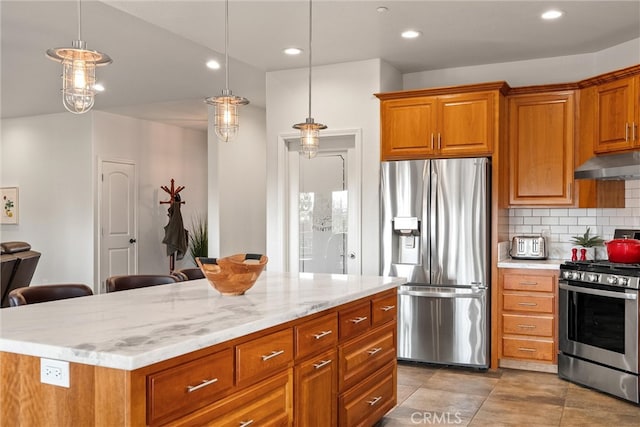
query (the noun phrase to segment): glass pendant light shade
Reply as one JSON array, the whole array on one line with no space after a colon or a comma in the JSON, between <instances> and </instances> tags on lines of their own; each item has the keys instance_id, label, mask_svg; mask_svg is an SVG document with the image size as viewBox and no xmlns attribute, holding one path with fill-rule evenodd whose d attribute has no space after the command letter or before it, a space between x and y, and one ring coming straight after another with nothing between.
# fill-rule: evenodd
<instances>
[{"instance_id":1,"label":"glass pendant light shade","mask_svg":"<svg viewBox=\"0 0 640 427\"><path fill-rule=\"evenodd\" d=\"M96 81L95 72L96 67L109 64L113 61L108 55L95 51L87 50L85 41L80 40L80 13L80 2L78 2L78 40L72 41L72 47L48 49L46 53L49 58L55 61L62 63L63 68L62 75L63 84L62 93L62 99L64 107L69 111L75 114L81 114L87 112L93 107L96 93L95 86Z\"/></svg>"},{"instance_id":2,"label":"glass pendant light shade","mask_svg":"<svg viewBox=\"0 0 640 427\"><path fill-rule=\"evenodd\" d=\"M231 90L224 89L221 96L206 98L205 103L215 106L214 119L214 130L219 139L225 142L231 141L237 135L239 127L239 121L238 106L247 104L250 102L245 98L233 95Z\"/></svg>"},{"instance_id":3,"label":"glass pendant light shade","mask_svg":"<svg viewBox=\"0 0 640 427\"><path fill-rule=\"evenodd\" d=\"M238 106L249 104L249 100L243 97L235 96L229 88L228 32L228 0L225 3L225 89L222 90L222 95L211 97L205 99L206 103L215 107L214 118L214 130L219 139L225 142L231 141L237 135L239 128L239 121Z\"/></svg>"},{"instance_id":4,"label":"glass pendant light shade","mask_svg":"<svg viewBox=\"0 0 640 427\"><path fill-rule=\"evenodd\" d=\"M315 157L318 151L319 145L319 131L327 128L327 126L319 123L315 123L313 118L307 118L304 123L299 123L294 125L293 128L300 130L300 154L310 159Z\"/></svg>"},{"instance_id":5,"label":"glass pendant light shade","mask_svg":"<svg viewBox=\"0 0 640 427\"><path fill-rule=\"evenodd\" d=\"M312 62L312 0L309 0L309 63L308 100L308 116L304 123L300 123L293 125L293 128L300 130L300 153L301 155L310 159L317 155L319 147L319 131L327 128L326 125L319 123L315 123L313 118L311 116L311 102Z\"/></svg>"}]
</instances>

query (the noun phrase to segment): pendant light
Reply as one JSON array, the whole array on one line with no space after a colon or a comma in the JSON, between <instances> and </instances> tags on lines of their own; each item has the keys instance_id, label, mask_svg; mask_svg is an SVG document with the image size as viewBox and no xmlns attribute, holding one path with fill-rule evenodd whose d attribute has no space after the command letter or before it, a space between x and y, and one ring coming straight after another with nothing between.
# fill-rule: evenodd
<instances>
[{"instance_id":1,"label":"pendant light","mask_svg":"<svg viewBox=\"0 0 640 427\"><path fill-rule=\"evenodd\" d=\"M206 98L205 103L215 106L214 121L214 130L219 139L225 142L231 141L237 134L239 126L238 106L249 104L249 100L245 98L233 95L229 87L229 73L228 44L228 0L225 3L225 88L222 92L223 95Z\"/></svg>"},{"instance_id":2,"label":"pendant light","mask_svg":"<svg viewBox=\"0 0 640 427\"><path fill-rule=\"evenodd\" d=\"M93 107L96 93L95 84L95 67L112 63L111 57L97 51L87 50L86 45L81 36L81 1L78 0L78 40L72 41L72 47L48 49L46 54L50 59L62 63L63 69L62 79L63 83L62 94L64 107L72 113L77 114L85 113Z\"/></svg>"},{"instance_id":3,"label":"pendant light","mask_svg":"<svg viewBox=\"0 0 640 427\"><path fill-rule=\"evenodd\" d=\"M300 139L301 155L305 156L310 159L316 156L319 146L319 131L327 128L326 125L319 123L315 123L311 115L311 97L312 75L312 0L309 0L309 83L308 106L308 116L305 121L294 125L293 128L301 131Z\"/></svg>"}]
</instances>

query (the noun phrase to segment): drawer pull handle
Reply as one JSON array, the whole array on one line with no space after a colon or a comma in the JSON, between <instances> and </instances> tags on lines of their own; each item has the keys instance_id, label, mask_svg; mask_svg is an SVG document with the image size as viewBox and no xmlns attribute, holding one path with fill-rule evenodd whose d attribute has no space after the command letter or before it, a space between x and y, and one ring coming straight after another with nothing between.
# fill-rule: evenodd
<instances>
[{"instance_id":1,"label":"drawer pull handle","mask_svg":"<svg viewBox=\"0 0 640 427\"><path fill-rule=\"evenodd\" d=\"M326 331L323 331L319 333L313 335L316 340L320 339L332 333L332 331L330 330Z\"/></svg>"},{"instance_id":2,"label":"drawer pull handle","mask_svg":"<svg viewBox=\"0 0 640 427\"><path fill-rule=\"evenodd\" d=\"M535 329L536 327L535 325L521 324L516 325L520 328L527 329Z\"/></svg>"},{"instance_id":3,"label":"drawer pull handle","mask_svg":"<svg viewBox=\"0 0 640 427\"><path fill-rule=\"evenodd\" d=\"M519 347L518 348L519 351L530 352L536 352L536 349L531 348Z\"/></svg>"},{"instance_id":4,"label":"drawer pull handle","mask_svg":"<svg viewBox=\"0 0 640 427\"><path fill-rule=\"evenodd\" d=\"M525 306L534 307L538 305L537 303L527 302L519 302L518 305L523 306Z\"/></svg>"},{"instance_id":5,"label":"drawer pull handle","mask_svg":"<svg viewBox=\"0 0 640 427\"><path fill-rule=\"evenodd\" d=\"M280 350L276 351L275 350L270 353L270 354L261 356L263 362L278 356L284 353L284 350Z\"/></svg>"},{"instance_id":6,"label":"drawer pull handle","mask_svg":"<svg viewBox=\"0 0 640 427\"><path fill-rule=\"evenodd\" d=\"M375 397L371 400L365 402L372 406L373 406L379 402L382 398L382 396L377 396L379 397Z\"/></svg>"},{"instance_id":7,"label":"drawer pull handle","mask_svg":"<svg viewBox=\"0 0 640 427\"><path fill-rule=\"evenodd\" d=\"M394 305L391 305L387 306L381 307L381 310L385 312L389 311L395 308L395 306Z\"/></svg>"},{"instance_id":8,"label":"drawer pull handle","mask_svg":"<svg viewBox=\"0 0 640 427\"><path fill-rule=\"evenodd\" d=\"M368 319L368 317L364 316L362 317L358 317L350 320L353 324L357 324L362 322Z\"/></svg>"},{"instance_id":9,"label":"drawer pull handle","mask_svg":"<svg viewBox=\"0 0 640 427\"><path fill-rule=\"evenodd\" d=\"M538 285L538 282L534 282L522 281L518 283L521 285L530 286L534 286Z\"/></svg>"},{"instance_id":10,"label":"drawer pull handle","mask_svg":"<svg viewBox=\"0 0 640 427\"><path fill-rule=\"evenodd\" d=\"M240 421L239 427L246 427L252 424L253 424L254 420L252 418L251 420L245 421Z\"/></svg>"},{"instance_id":11,"label":"drawer pull handle","mask_svg":"<svg viewBox=\"0 0 640 427\"><path fill-rule=\"evenodd\" d=\"M331 363L333 361L329 359L330 360L323 360L318 363L314 364L313 365L315 369L319 369Z\"/></svg>"},{"instance_id":12,"label":"drawer pull handle","mask_svg":"<svg viewBox=\"0 0 640 427\"><path fill-rule=\"evenodd\" d=\"M191 393L199 389L203 388L212 384L216 383L218 380L217 378L214 378L210 380L203 380L202 383L195 386L187 386L187 393Z\"/></svg>"},{"instance_id":13,"label":"drawer pull handle","mask_svg":"<svg viewBox=\"0 0 640 427\"><path fill-rule=\"evenodd\" d=\"M367 353L371 356L372 356L376 354L382 350L382 348L374 348L372 349L367 351Z\"/></svg>"}]
</instances>

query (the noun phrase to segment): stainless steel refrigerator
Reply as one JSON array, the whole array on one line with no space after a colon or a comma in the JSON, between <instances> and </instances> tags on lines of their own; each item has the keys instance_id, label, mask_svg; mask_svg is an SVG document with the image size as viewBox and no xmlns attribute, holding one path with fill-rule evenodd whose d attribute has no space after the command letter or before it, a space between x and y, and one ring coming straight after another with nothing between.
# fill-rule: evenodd
<instances>
[{"instance_id":1,"label":"stainless steel refrigerator","mask_svg":"<svg viewBox=\"0 0 640 427\"><path fill-rule=\"evenodd\" d=\"M487 368L489 364L489 313L490 259L489 254L490 218L490 160L486 158L466 158L383 162L381 170L381 275L407 277L407 283L399 288L398 359L441 364Z\"/></svg>"}]
</instances>

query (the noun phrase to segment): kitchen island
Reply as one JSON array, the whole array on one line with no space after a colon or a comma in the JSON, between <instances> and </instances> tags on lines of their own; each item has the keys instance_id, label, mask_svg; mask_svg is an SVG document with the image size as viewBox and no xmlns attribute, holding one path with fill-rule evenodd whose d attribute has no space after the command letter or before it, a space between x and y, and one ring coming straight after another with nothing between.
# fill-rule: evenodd
<instances>
[{"instance_id":1,"label":"kitchen island","mask_svg":"<svg viewBox=\"0 0 640 427\"><path fill-rule=\"evenodd\" d=\"M301 425L320 414L333 424L354 425L380 417L396 403L396 289L403 279L344 275L265 273L244 296L222 297L205 279L0 310L0 373L1 425L102 425L106 426L177 425L239 425L253 420L256 424ZM40 383L41 366L50 359L69 362L69 388Z\"/></svg>"}]
</instances>

